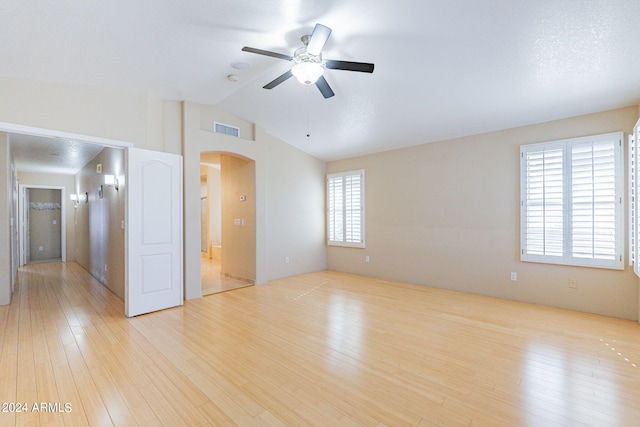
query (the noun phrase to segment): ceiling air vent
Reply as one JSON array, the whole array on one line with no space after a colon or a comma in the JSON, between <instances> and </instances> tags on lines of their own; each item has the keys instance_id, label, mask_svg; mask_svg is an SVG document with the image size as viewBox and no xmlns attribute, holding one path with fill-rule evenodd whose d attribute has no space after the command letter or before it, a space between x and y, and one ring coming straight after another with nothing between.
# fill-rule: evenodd
<instances>
[{"instance_id":1,"label":"ceiling air vent","mask_svg":"<svg viewBox=\"0 0 640 427\"><path fill-rule=\"evenodd\" d=\"M225 124L217 122L214 122L214 132L223 134L235 137L239 137L239 128Z\"/></svg>"}]
</instances>

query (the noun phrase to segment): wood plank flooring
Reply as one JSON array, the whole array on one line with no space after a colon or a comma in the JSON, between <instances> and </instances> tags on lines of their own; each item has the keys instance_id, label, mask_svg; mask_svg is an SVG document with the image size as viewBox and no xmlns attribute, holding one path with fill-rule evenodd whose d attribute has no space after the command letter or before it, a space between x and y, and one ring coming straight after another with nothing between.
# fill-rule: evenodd
<instances>
[{"instance_id":1,"label":"wood plank flooring","mask_svg":"<svg viewBox=\"0 0 640 427\"><path fill-rule=\"evenodd\" d=\"M274 281L269 285L245 288L186 302L184 306L130 319L123 317L123 303L76 264L50 263L21 268L16 294L10 306L0 306L0 399L6 412L0 412L0 425L122 426L433 426L637 426L640 419L640 326L635 322L326 271Z\"/></svg>"},{"instance_id":2,"label":"wood plank flooring","mask_svg":"<svg viewBox=\"0 0 640 427\"><path fill-rule=\"evenodd\" d=\"M201 287L203 295L208 295L216 293L223 292L249 286L253 286L253 283L251 283L226 276L221 273L221 264L220 260L210 259L203 255L201 258Z\"/></svg>"}]
</instances>

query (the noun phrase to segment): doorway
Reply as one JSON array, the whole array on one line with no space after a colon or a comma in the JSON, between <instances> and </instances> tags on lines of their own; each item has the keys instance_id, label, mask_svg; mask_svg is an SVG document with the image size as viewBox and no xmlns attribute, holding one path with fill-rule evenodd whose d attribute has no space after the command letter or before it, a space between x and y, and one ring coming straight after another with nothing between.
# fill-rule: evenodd
<instances>
[{"instance_id":1,"label":"doorway","mask_svg":"<svg viewBox=\"0 0 640 427\"><path fill-rule=\"evenodd\" d=\"M124 266L125 282L124 288L125 314L131 316L182 304L183 299L182 206L182 156L178 155L135 148L127 142L0 122L0 131L9 133L11 137L18 135L28 135L41 138L48 143L63 142L80 142L115 148L124 149L127 160L120 172L107 176L101 167L94 170L103 180L91 187L90 192L79 193L75 184L69 192L77 203L96 204L114 192L126 193L124 220L118 217L116 223L117 233L123 233L126 239L124 249L120 251ZM175 251L170 254L141 254L140 247L133 247L131 241L146 244L167 236L170 229L171 235L154 246ZM144 213L172 221L169 227L157 227L163 232L154 233ZM66 262L65 233L65 221L61 221L61 261ZM9 162L19 172L19 149L12 150ZM171 291L172 299L153 305L153 297ZM10 302L11 282L0 280L0 288L7 287ZM158 201L172 200L171 209L161 205ZM141 271L149 281L143 282L134 274ZM19 240L24 248L24 231L19 229ZM61 200L66 201L65 187L61 187ZM61 203L61 217L65 219L65 203ZM25 211L23 202L19 200L17 209ZM140 311L133 303L147 304ZM51 156L32 156L41 160ZM19 212L18 219L22 221L23 212ZM58 153L53 153L50 158L57 157ZM127 226L131 222L136 224L131 227ZM163 274L170 269L172 274ZM139 237L140 229L145 233ZM19 190L19 198L24 193ZM12 148L14 141L9 141ZM105 264L104 271L108 270Z\"/></svg>"},{"instance_id":2,"label":"doorway","mask_svg":"<svg viewBox=\"0 0 640 427\"><path fill-rule=\"evenodd\" d=\"M208 295L254 285L256 280L256 244L255 161L233 154L214 152L201 153L200 173L201 231L201 277L202 295Z\"/></svg>"},{"instance_id":3,"label":"doorway","mask_svg":"<svg viewBox=\"0 0 640 427\"><path fill-rule=\"evenodd\" d=\"M19 226L21 230L20 253L20 265L45 262L66 262L66 235L65 222L64 187L32 186L20 185L20 217Z\"/></svg>"}]
</instances>

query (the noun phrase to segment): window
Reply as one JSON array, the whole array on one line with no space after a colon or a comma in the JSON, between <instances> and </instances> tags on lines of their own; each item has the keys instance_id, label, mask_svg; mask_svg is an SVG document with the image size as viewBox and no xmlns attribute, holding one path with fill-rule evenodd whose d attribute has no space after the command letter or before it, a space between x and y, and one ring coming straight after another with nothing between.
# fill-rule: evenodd
<instances>
[{"instance_id":1,"label":"window","mask_svg":"<svg viewBox=\"0 0 640 427\"><path fill-rule=\"evenodd\" d=\"M364 248L364 170L357 170L327 175L327 220L328 244L331 245Z\"/></svg>"},{"instance_id":2,"label":"window","mask_svg":"<svg viewBox=\"0 0 640 427\"><path fill-rule=\"evenodd\" d=\"M638 250L640 233L638 226L640 219L640 214L638 209L640 208L640 196L638 193L638 177L640 172L638 162L638 153L640 142L640 119L634 127L633 135L629 135L629 214L630 222L629 227L630 241L629 245L630 253L630 264L634 265L634 270L639 277L640 275L640 255Z\"/></svg>"},{"instance_id":3,"label":"window","mask_svg":"<svg viewBox=\"0 0 640 427\"><path fill-rule=\"evenodd\" d=\"M526 261L619 269L623 269L623 167L622 132L521 146L521 260Z\"/></svg>"}]
</instances>

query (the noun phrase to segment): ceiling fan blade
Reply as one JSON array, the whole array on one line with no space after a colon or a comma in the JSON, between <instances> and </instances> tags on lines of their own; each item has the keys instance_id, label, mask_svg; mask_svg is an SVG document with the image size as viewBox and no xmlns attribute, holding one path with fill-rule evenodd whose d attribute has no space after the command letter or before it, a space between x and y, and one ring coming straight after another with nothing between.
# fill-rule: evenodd
<instances>
[{"instance_id":1,"label":"ceiling fan blade","mask_svg":"<svg viewBox=\"0 0 640 427\"><path fill-rule=\"evenodd\" d=\"M289 70L263 87L265 89L271 89L282 83L291 77L292 77L292 74L290 70Z\"/></svg>"},{"instance_id":2,"label":"ceiling fan blade","mask_svg":"<svg viewBox=\"0 0 640 427\"><path fill-rule=\"evenodd\" d=\"M348 61L330 60L326 60L325 64L327 68L332 69L363 72L372 73L374 69L374 64L370 63L352 62Z\"/></svg>"},{"instance_id":3,"label":"ceiling fan blade","mask_svg":"<svg viewBox=\"0 0 640 427\"><path fill-rule=\"evenodd\" d=\"M258 49L245 46L245 47L242 48L242 51L258 54L272 57L276 58L290 61L293 60L293 57L275 52Z\"/></svg>"},{"instance_id":4,"label":"ceiling fan blade","mask_svg":"<svg viewBox=\"0 0 640 427\"><path fill-rule=\"evenodd\" d=\"M317 80L315 84L318 88L324 97L325 98L329 98L334 96L335 95L333 91L330 87L324 76L320 76L318 80Z\"/></svg>"},{"instance_id":5,"label":"ceiling fan blade","mask_svg":"<svg viewBox=\"0 0 640 427\"><path fill-rule=\"evenodd\" d=\"M321 52L330 35L332 30L325 26L320 24L316 24L312 33L306 49L308 53L315 56L320 55Z\"/></svg>"}]
</instances>

